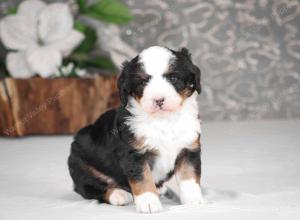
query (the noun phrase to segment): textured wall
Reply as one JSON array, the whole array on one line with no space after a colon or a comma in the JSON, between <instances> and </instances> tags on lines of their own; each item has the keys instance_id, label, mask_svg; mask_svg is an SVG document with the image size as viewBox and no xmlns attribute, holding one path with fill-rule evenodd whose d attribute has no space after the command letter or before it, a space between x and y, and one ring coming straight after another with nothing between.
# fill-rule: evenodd
<instances>
[{"instance_id":1,"label":"textured wall","mask_svg":"<svg viewBox=\"0 0 300 220\"><path fill-rule=\"evenodd\" d=\"M265 0L209 0L205 1L199 0L167 0L163 1L157 0L148 1L134 0L126 0L127 4L131 7L135 15L135 21L128 26L123 28L123 38L135 48L140 50L151 45L163 45L173 48L185 46L191 50L195 62L200 66L203 75L203 92L200 105L203 118L216 120L223 119L237 120L242 119L259 119L300 117L300 9L300 2L295 0L285 1L275 0L271 1Z\"/></svg>"},{"instance_id":2,"label":"textured wall","mask_svg":"<svg viewBox=\"0 0 300 220\"><path fill-rule=\"evenodd\" d=\"M139 50L152 45L161 45L176 49L183 46L189 48L193 55L193 59L200 67L202 71L203 92L200 101L201 112L204 119L220 120L224 119L235 120L282 118L289 118L300 117L300 2L296 0L179 0L124 0L132 9L135 16L134 22L122 28L122 38L135 48ZM20 0L10 0L8 4L14 4Z\"/></svg>"}]
</instances>

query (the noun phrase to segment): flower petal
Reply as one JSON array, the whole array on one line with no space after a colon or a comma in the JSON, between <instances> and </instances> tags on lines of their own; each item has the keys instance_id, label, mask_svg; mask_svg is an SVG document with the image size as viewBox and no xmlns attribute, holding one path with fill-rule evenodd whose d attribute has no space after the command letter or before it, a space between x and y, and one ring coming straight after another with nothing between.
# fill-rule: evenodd
<instances>
[{"instance_id":1,"label":"flower petal","mask_svg":"<svg viewBox=\"0 0 300 220\"><path fill-rule=\"evenodd\" d=\"M59 50L62 54L65 57L69 56L73 49L81 43L84 38L84 36L81 32L74 30L72 30L68 35L68 37L63 39L59 41L57 41L50 45L50 46L55 48Z\"/></svg>"},{"instance_id":2,"label":"flower petal","mask_svg":"<svg viewBox=\"0 0 300 220\"><path fill-rule=\"evenodd\" d=\"M6 58L6 66L11 76L15 77L16 78L28 78L34 75L30 68L29 67L25 59L25 52L9 52Z\"/></svg>"},{"instance_id":3,"label":"flower petal","mask_svg":"<svg viewBox=\"0 0 300 220\"><path fill-rule=\"evenodd\" d=\"M50 47L36 47L28 50L26 54L26 59L29 66L33 71L43 77L48 77L52 74L56 72L58 67L62 64L62 56L60 52L54 48Z\"/></svg>"},{"instance_id":4,"label":"flower petal","mask_svg":"<svg viewBox=\"0 0 300 220\"><path fill-rule=\"evenodd\" d=\"M30 46L36 45L37 39L35 32L36 34L36 26L32 25L31 21L26 18L26 17L19 15L12 15L6 17L0 21L0 36L2 41L4 45L7 49L16 50L23 50L29 47Z\"/></svg>"},{"instance_id":5,"label":"flower petal","mask_svg":"<svg viewBox=\"0 0 300 220\"><path fill-rule=\"evenodd\" d=\"M35 26L37 25L37 21L38 15L46 6L47 5L43 2L39 0L25 0L27 1L23 1L18 7L17 14L26 17L26 19L30 20L31 23Z\"/></svg>"},{"instance_id":6,"label":"flower petal","mask_svg":"<svg viewBox=\"0 0 300 220\"><path fill-rule=\"evenodd\" d=\"M52 43L59 40L63 39L68 36L73 27L74 22L72 16L71 11L67 4L61 3L53 3L43 9L39 15L39 19L38 32L41 40L46 44Z\"/></svg>"}]
</instances>

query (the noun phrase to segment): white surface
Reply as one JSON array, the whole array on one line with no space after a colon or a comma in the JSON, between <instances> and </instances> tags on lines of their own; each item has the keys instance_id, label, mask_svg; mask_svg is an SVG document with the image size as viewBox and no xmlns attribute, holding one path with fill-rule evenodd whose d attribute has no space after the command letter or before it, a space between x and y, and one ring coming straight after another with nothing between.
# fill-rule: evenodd
<instances>
[{"instance_id":1,"label":"white surface","mask_svg":"<svg viewBox=\"0 0 300 220\"><path fill-rule=\"evenodd\" d=\"M69 151L69 146L72 139L70 136L36 137L17 139L0 139L0 220L23 219L38 220L45 219L73 220L112 219L196 219L200 220L221 219L300 219L300 120L293 121L226 123L203 123L202 142L202 150L203 170L202 181L204 198L209 202L199 206L183 206L164 198L162 202L165 210L161 213L152 215L137 214L133 205L120 207L103 204L99 204L95 201L84 200L78 195L72 191L72 184L68 172L66 162Z\"/></svg>"}]
</instances>

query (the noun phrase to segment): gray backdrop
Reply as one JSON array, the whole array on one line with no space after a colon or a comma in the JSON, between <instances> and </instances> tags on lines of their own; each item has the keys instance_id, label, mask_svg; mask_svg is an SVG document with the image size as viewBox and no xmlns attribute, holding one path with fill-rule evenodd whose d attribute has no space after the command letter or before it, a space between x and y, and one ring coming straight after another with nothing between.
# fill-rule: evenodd
<instances>
[{"instance_id":1,"label":"gray backdrop","mask_svg":"<svg viewBox=\"0 0 300 220\"><path fill-rule=\"evenodd\" d=\"M124 0L129 6L135 16L135 20L127 26L122 27L122 38L136 49L140 50L151 45L161 45L176 49L185 46L192 52L194 62L198 64L202 72L203 92L200 99L201 116L205 119L218 120L238 120L300 117L300 8L300 3L296 0L205 0ZM18 0L12 0L8 4L14 4Z\"/></svg>"},{"instance_id":2,"label":"gray backdrop","mask_svg":"<svg viewBox=\"0 0 300 220\"><path fill-rule=\"evenodd\" d=\"M300 35L299 31L300 23L300 8L299 1L293 0L282 1L252 0L212 0L208 1L198 0L154 0L150 1L132 0L126 0L127 4L131 7L135 16L135 21L127 27L123 28L123 38L134 47L140 50L145 47L156 44L176 48L185 46L191 50L195 62L199 65L202 72L203 93L200 99L202 118L215 120L224 119L236 120L243 119L259 119L300 117Z\"/></svg>"}]
</instances>

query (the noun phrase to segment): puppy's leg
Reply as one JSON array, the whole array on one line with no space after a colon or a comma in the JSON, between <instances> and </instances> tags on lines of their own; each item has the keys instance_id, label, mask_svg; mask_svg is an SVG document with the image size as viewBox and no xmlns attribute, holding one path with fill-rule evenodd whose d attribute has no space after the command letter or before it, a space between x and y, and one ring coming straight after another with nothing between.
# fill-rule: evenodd
<instances>
[{"instance_id":1,"label":"puppy's leg","mask_svg":"<svg viewBox=\"0 0 300 220\"><path fill-rule=\"evenodd\" d=\"M162 206L158 196L159 194L154 182L149 165L145 162L142 169L141 178L139 179L129 179L129 181L133 195L134 195L134 199L136 206L136 208L138 212L147 213L151 213L158 212L162 210Z\"/></svg>"},{"instance_id":2,"label":"puppy's leg","mask_svg":"<svg viewBox=\"0 0 300 220\"><path fill-rule=\"evenodd\" d=\"M108 203L114 205L121 205L119 206L130 204L133 200L133 198L131 194L125 190L120 188L117 183L114 179L104 174L98 170L91 166L86 166L88 171L96 178L100 181L106 183L106 188L105 192L103 196L103 200Z\"/></svg>"},{"instance_id":3,"label":"puppy's leg","mask_svg":"<svg viewBox=\"0 0 300 220\"><path fill-rule=\"evenodd\" d=\"M179 185L180 191L180 199L182 204L196 204L203 203L203 199L200 187L201 164L200 155L200 147L196 149L186 149L182 152L177 161L176 166L175 173L176 179Z\"/></svg>"},{"instance_id":4,"label":"puppy's leg","mask_svg":"<svg viewBox=\"0 0 300 220\"><path fill-rule=\"evenodd\" d=\"M132 194L120 188L116 181L113 178L106 175L102 172L94 167L88 164L76 155L71 154L68 160L69 170L74 183L74 190L85 198L88 199L95 199L101 202L109 203L113 205L126 205L132 202L133 200Z\"/></svg>"},{"instance_id":5,"label":"puppy's leg","mask_svg":"<svg viewBox=\"0 0 300 220\"><path fill-rule=\"evenodd\" d=\"M136 152L132 152L121 161L121 166L124 170L125 175L127 176L128 180L132 193L134 197L134 201L136 206L136 211L144 213L151 213L158 212L162 210L162 206L158 196L158 191L155 185L150 168L144 156Z\"/></svg>"}]
</instances>

